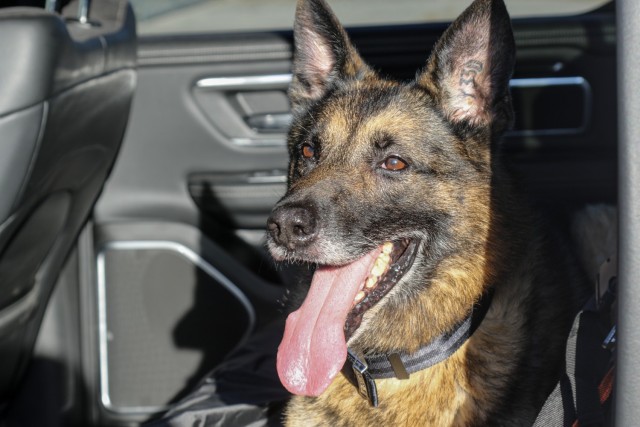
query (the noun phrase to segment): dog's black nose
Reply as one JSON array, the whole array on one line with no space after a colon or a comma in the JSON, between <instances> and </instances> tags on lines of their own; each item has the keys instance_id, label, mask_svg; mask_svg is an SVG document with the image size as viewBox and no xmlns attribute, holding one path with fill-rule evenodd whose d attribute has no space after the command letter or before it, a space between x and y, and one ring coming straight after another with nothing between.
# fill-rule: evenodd
<instances>
[{"instance_id":1,"label":"dog's black nose","mask_svg":"<svg viewBox=\"0 0 640 427\"><path fill-rule=\"evenodd\" d=\"M284 246L291 250L308 245L315 239L317 233L316 218L316 210L311 206L289 206L285 205L274 209L269 218L267 225L270 235L277 244Z\"/></svg>"}]
</instances>

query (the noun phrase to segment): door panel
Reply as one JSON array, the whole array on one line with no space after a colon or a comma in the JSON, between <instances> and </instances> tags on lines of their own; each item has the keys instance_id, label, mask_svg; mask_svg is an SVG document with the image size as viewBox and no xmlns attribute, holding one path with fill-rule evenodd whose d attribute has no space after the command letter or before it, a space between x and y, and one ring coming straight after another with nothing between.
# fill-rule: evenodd
<instances>
[{"instance_id":1,"label":"door panel","mask_svg":"<svg viewBox=\"0 0 640 427\"><path fill-rule=\"evenodd\" d=\"M239 64L234 69L227 64L219 66L181 66L141 68L139 78L140 85L135 97L131 123L123 153L96 209L97 222L126 218L144 218L173 219L193 224L199 222L199 213L188 192L187 177L194 172L234 173L286 168L282 138L277 139L278 145L257 143L253 146L235 142L234 139L251 138L251 131L229 102L225 91L210 91L205 95L195 85L201 76L224 76L253 73L280 73L288 69L289 62L269 64Z\"/></svg>"}]
</instances>

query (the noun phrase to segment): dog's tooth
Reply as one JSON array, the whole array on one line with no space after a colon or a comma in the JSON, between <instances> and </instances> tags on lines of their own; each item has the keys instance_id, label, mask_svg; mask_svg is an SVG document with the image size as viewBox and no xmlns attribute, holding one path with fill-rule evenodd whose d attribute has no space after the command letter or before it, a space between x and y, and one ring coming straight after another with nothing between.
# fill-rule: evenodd
<instances>
[{"instance_id":1,"label":"dog's tooth","mask_svg":"<svg viewBox=\"0 0 640 427\"><path fill-rule=\"evenodd\" d=\"M377 277L375 278L379 278L383 274L386 267L387 266L382 263L376 262L373 267L371 271L371 275Z\"/></svg>"},{"instance_id":2,"label":"dog's tooth","mask_svg":"<svg viewBox=\"0 0 640 427\"><path fill-rule=\"evenodd\" d=\"M383 253L381 253L378 258L378 260L380 260L386 265L388 265L390 263L391 259L390 255Z\"/></svg>"},{"instance_id":3,"label":"dog's tooth","mask_svg":"<svg viewBox=\"0 0 640 427\"><path fill-rule=\"evenodd\" d=\"M358 303L364 299L365 295L366 295L364 291L359 291L356 296L354 300L355 303Z\"/></svg>"},{"instance_id":4,"label":"dog's tooth","mask_svg":"<svg viewBox=\"0 0 640 427\"><path fill-rule=\"evenodd\" d=\"M375 277L368 277L365 283L365 287L368 289L370 289L376 286L377 282L377 278Z\"/></svg>"},{"instance_id":5,"label":"dog's tooth","mask_svg":"<svg viewBox=\"0 0 640 427\"><path fill-rule=\"evenodd\" d=\"M382 247L382 253L387 255L391 254L391 253L393 249L393 243L391 242L386 242Z\"/></svg>"},{"instance_id":6,"label":"dog's tooth","mask_svg":"<svg viewBox=\"0 0 640 427\"><path fill-rule=\"evenodd\" d=\"M375 264L377 266L383 270L384 271L388 267L390 259L388 256L385 255L383 256L387 258L380 257L376 259Z\"/></svg>"}]
</instances>

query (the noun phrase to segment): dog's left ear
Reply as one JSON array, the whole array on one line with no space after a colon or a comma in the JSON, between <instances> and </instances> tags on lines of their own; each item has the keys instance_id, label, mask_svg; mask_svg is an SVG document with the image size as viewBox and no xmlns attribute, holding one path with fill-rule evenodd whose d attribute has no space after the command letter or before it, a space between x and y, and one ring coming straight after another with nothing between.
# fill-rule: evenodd
<instances>
[{"instance_id":1,"label":"dog's left ear","mask_svg":"<svg viewBox=\"0 0 640 427\"><path fill-rule=\"evenodd\" d=\"M444 111L447 119L454 124L464 124L474 126L491 127L494 131L501 132L512 122L512 116L509 83L513 70L515 59L515 45L509 16L503 0L475 0L447 30L435 46L425 70L417 78L418 84L429 91Z\"/></svg>"}]
</instances>

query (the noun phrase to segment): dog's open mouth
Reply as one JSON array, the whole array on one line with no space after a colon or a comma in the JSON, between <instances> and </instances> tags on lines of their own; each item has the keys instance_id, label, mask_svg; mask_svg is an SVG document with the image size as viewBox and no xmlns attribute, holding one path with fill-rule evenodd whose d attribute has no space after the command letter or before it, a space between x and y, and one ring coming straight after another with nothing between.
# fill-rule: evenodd
<instances>
[{"instance_id":1,"label":"dog's open mouth","mask_svg":"<svg viewBox=\"0 0 640 427\"><path fill-rule=\"evenodd\" d=\"M411 266L415 258L417 246L416 242L406 239L404 239L396 243L388 242L381 247L381 252L375 260L368 276L354 299L353 308L349 314L344 326L345 336L347 340L351 337L360 324L364 313L382 299L404 275Z\"/></svg>"},{"instance_id":2,"label":"dog's open mouth","mask_svg":"<svg viewBox=\"0 0 640 427\"><path fill-rule=\"evenodd\" d=\"M283 339L278 350L277 367L280 378L285 387L294 394L317 396L325 390L344 365L347 351L346 341L359 327L365 312L381 300L400 280L412 266L419 244L414 240L404 239L394 242L388 242L359 258L344 266L318 266L313 278L309 292L301 307L288 316Z\"/></svg>"}]
</instances>

